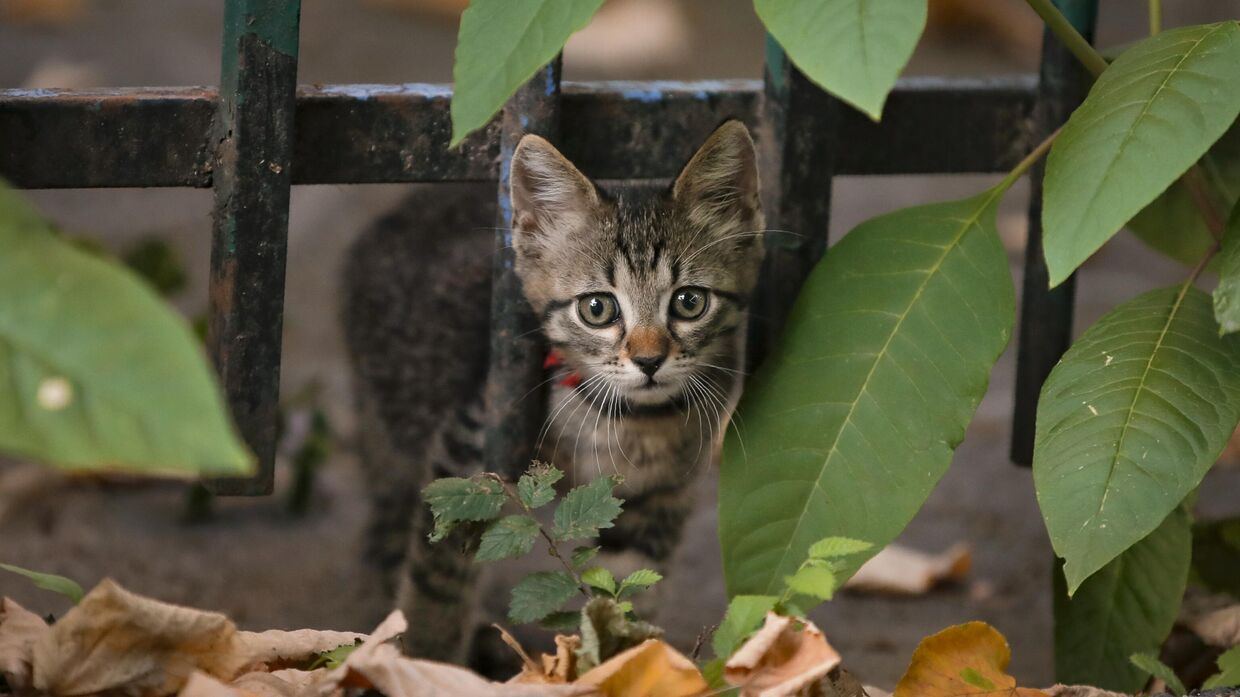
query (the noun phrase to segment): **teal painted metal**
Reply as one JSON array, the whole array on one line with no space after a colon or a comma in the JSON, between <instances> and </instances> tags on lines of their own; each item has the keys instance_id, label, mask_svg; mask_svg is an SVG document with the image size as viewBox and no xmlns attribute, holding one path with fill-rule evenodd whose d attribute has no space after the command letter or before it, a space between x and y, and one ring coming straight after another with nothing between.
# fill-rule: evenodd
<instances>
[{"instance_id":1,"label":"teal painted metal","mask_svg":"<svg viewBox=\"0 0 1240 697\"><path fill-rule=\"evenodd\" d=\"M212 180L215 203L209 298L208 348L219 372L230 408L242 435L259 460L259 471L253 478L212 480L208 486L217 493L232 495L264 495L272 493L278 412L284 287L294 123L300 0L228 0L226 4L219 101L212 140L215 146Z\"/></svg>"}]
</instances>

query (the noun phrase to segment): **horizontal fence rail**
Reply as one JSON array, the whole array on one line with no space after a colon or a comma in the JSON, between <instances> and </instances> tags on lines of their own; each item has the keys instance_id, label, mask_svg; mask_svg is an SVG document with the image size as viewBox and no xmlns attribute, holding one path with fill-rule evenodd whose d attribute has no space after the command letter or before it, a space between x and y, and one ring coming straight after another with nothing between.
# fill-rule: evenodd
<instances>
[{"instance_id":1,"label":"horizontal fence rail","mask_svg":"<svg viewBox=\"0 0 1240 697\"><path fill-rule=\"evenodd\" d=\"M211 187L216 149L213 137L219 93L213 88L131 88L81 91L0 89L0 175L19 188ZM457 149L449 149L451 90L439 84L303 86L297 90L291 175L293 184L497 181L500 128L496 120ZM1037 79L1033 75L991 79L903 79L889 98L883 121L877 124L853 109L838 110L834 174L865 175L1003 172L1013 166L1030 148ZM564 83L560 109L562 151L587 174L598 179L656 179L673 177L703 136L726 118L737 117L758 129L762 81Z\"/></svg>"}]
</instances>

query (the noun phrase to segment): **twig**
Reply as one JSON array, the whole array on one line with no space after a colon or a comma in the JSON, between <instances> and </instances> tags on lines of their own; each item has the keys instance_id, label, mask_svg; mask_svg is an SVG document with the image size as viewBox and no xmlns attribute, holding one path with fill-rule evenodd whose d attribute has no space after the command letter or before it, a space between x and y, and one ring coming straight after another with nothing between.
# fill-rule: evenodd
<instances>
[{"instance_id":1,"label":"twig","mask_svg":"<svg viewBox=\"0 0 1240 697\"><path fill-rule=\"evenodd\" d=\"M1149 32L1150 36L1155 36L1161 32L1162 22L1162 15L1161 0L1149 0Z\"/></svg>"},{"instance_id":2,"label":"twig","mask_svg":"<svg viewBox=\"0 0 1240 697\"><path fill-rule=\"evenodd\" d=\"M1109 66L1106 60L1075 28L1050 0L1027 0L1027 2L1042 18L1048 27L1096 78Z\"/></svg>"},{"instance_id":3,"label":"twig","mask_svg":"<svg viewBox=\"0 0 1240 697\"><path fill-rule=\"evenodd\" d=\"M1225 227L1224 223L1209 193L1204 175L1199 165L1194 165L1181 177L1194 204L1201 214L1207 228L1217 243L1221 242Z\"/></svg>"},{"instance_id":4,"label":"twig","mask_svg":"<svg viewBox=\"0 0 1240 697\"><path fill-rule=\"evenodd\" d=\"M573 566L562 556L554 540L534 515L532 510L524 502L510 484L497 474L487 472L483 475L491 478L500 483L508 497L519 505L536 523L540 534L547 541L550 555L559 561L574 580L583 596L588 599L592 598L584 582Z\"/></svg>"}]
</instances>

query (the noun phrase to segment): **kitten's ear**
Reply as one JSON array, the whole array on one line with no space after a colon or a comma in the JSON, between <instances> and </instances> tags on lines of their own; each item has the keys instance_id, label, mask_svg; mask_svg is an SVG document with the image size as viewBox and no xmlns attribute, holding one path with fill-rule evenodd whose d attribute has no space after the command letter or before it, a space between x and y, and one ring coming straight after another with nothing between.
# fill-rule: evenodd
<instances>
[{"instance_id":1,"label":"kitten's ear","mask_svg":"<svg viewBox=\"0 0 1240 697\"><path fill-rule=\"evenodd\" d=\"M536 135L526 135L519 142L513 154L511 163L511 199L513 210L513 226L519 237L524 233L547 236L558 230L570 230L580 226L600 202L594 184L546 140Z\"/></svg>"},{"instance_id":2,"label":"kitten's ear","mask_svg":"<svg viewBox=\"0 0 1240 697\"><path fill-rule=\"evenodd\" d=\"M730 120L718 127L694 155L677 178L672 189L674 199L686 208L691 220L703 225L748 224L760 216L759 179L755 146L746 127L740 121Z\"/></svg>"}]
</instances>

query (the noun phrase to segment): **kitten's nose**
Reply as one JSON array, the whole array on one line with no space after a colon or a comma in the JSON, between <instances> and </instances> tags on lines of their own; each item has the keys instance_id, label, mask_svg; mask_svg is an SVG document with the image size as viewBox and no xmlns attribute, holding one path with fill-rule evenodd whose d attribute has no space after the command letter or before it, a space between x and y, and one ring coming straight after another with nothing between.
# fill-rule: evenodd
<instances>
[{"instance_id":1,"label":"kitten's nose","mask_svg":"<svg viewBox=\"0 0 1240 697\"><path fill-rule=\"evenodd\" d=\"M642 372L648 376L653 376L661 366L666 358L666 353L654 355L632 355L630 359Z\"/></svg>"}]
</instances>

